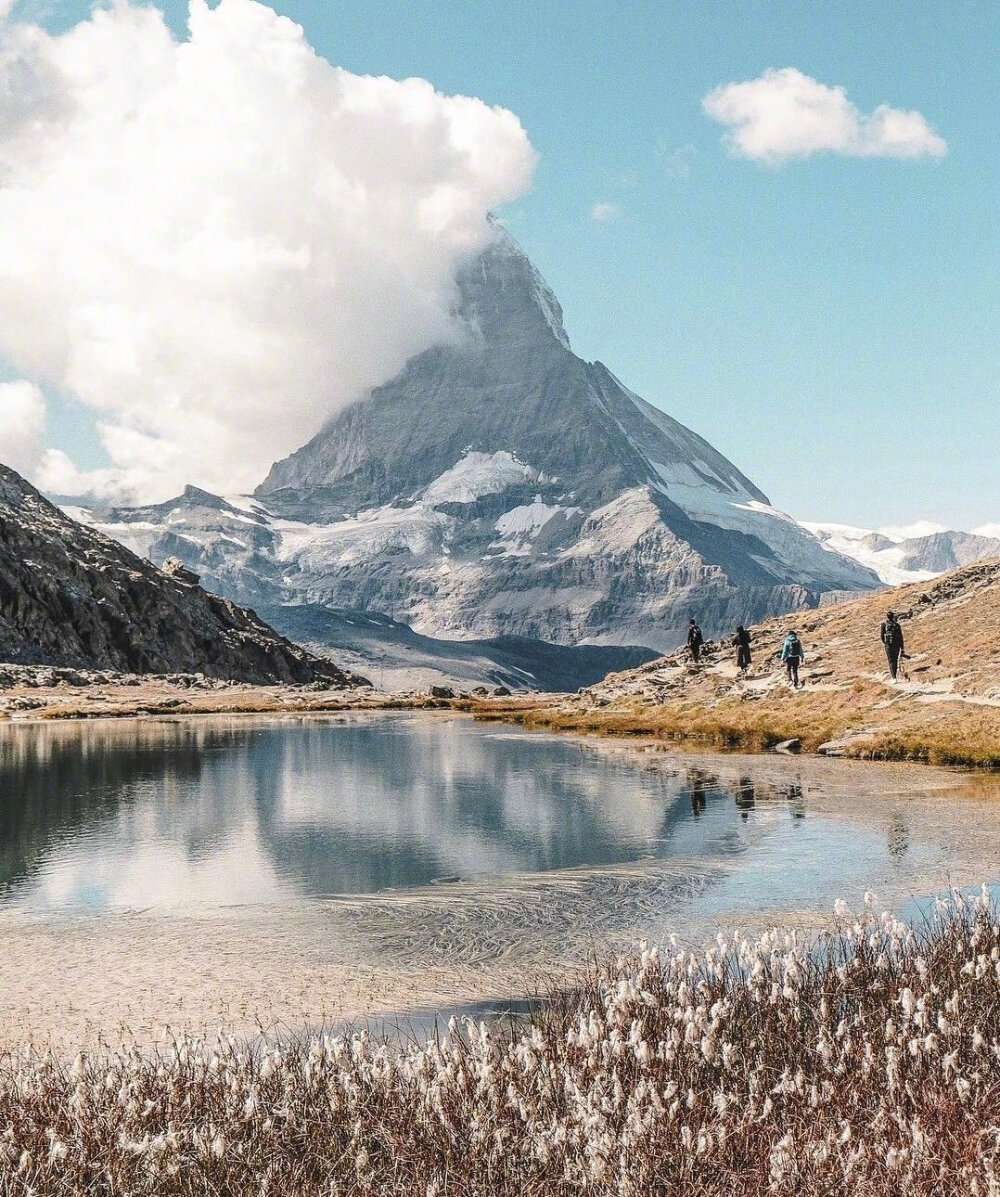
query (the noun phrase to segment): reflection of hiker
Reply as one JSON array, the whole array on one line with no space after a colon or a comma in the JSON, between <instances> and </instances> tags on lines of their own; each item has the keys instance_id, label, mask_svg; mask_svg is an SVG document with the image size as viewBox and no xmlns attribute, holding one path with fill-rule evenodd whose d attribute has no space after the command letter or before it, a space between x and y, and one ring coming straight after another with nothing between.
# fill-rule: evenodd
<instances>
[{"instance_id":1,"label":"reflection of hiker","mask_svg":"<svg viewBox=\"0 0 1000 1197\"><path fill-rule=\"evenodd\" d=\"M743 777L739 781L734 794L735 804L740 813L743 821L747 820L750 812L755 808L755 787L751 778Z\"/></svg>"},{"instance_id":2,"label":"reflection of hiker","mask_svg":"<svg viewBox=\"0 0 1000 1197\"><path fill-rule=\"evenodd\" d=\"M687 638L687 645L694 663L698 663L700 658L701 649L704 642L703 636L700 628L695 619L690 619Z\"/></svg>"},{"instance_id":3,"label":"reflection of hiker","mask_svg":"<svg viewBox=\"0 0 1000 1197\"><path fill-rule=\"evenodd\" d=\"M804 650L797 633L793 630L786 635L780 654L780 658L785 664L788 678L795 688L799 687L799 678L798 674L799 666L804 657Z\"/></svg>"},{"instance_id":4,"label":"reflection of hiker","mask_svg":"<svg viewBox=\"0 0 1000 1197\"><path fill-rule=\"evenodd\" d=\"M880 632L880 637L885 648L890 674L893 681L897 680L897 674L900 656L904 654L904 640L902 628L894 612L890 611L881 625Z\"/></svg>"},{"instance_id":5,"label":"reflection of hiker","mask_svg":"<svg viewBox=\"0 0 1000 1197\"><path fill-rule=\"evenodd\" d=\"M749 668L752 660L750 647L751 641L750 635L741 624L736 631L733 642L736 652L736 662L738 670L745 674Z\"/></svg>"}]
</instances>

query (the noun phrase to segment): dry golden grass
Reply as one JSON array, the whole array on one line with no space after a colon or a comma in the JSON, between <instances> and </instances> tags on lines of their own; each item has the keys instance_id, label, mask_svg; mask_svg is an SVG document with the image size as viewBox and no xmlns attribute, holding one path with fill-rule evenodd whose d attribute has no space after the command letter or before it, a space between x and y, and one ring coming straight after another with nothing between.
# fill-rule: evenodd
<instances>
[{"instance_id":1,"label":"dry golden grass","mask_svg":"<svg viewBox=\"0 0 1000 1197\"><path fill-rule=\"evenodd\" d=\"M609 735L643 736L762 751L784 740L799 739L804 750L813 751L829 741L847 740L840 750L846 755L992 767L1000 767L1000 562L985 562L957 570L934 581L772 621L752 629L755 664L747 680L738 680L729 646L711 645L704 665L695 670L680 652L627 673L615 675L580 695L468 704L478 718L511 720L529 727ZM908 657L899 686L890 685L878 629L887 608L902 612ZM795 625L805 645L804 688L793 692L784 683L775 654L787 629Z\"/></svg>"}]
</instances>

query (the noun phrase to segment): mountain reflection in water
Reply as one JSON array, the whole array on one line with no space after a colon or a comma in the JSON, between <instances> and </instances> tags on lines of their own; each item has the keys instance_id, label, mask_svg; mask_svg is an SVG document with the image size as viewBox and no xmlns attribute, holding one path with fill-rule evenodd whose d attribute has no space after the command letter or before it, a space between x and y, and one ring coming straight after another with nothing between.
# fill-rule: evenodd
<instances>
[{"instance_id":1,"label":"mountain reflection in water","mask_svg":"<svg viewBox=\"0 0 1000 1197\"><path fill-rule=\"evenodd\" d=\"M693 857L706 864L750 849L773 820L802 819L806 809L798 783L763 784L748 777L723 784L703 768L646 768L640 756L609 755L569 738L502 731L454 718L360 717L347 719L225 718L8 725L0 731L0 901L20 909L199 906L285 902L337 894L361 894L455 878L480 878L654 859Z\"/></svg>"}]
</instances>

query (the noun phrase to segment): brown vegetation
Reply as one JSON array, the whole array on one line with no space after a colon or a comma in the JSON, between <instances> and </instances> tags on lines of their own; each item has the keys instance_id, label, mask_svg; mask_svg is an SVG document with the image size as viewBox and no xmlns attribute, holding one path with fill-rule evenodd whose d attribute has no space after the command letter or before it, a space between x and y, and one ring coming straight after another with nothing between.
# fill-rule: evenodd
<instances>
[{"instance_id":1,"label":"brown vegetation","mask_svg":"<svg viewBox=\"0 0 1000 1197\"><path fill-rule=\"evenodd\" d=\"M304 686L262 686L231 684L201 688L182 686L164 677L149 675L131 680L109 680L83 687L62 684L0 687L0 718L67 720L95 718L133 718L137 716L183 716L215 714L329 713L352 710L417 710L450 708L452 703L423 694L381 694L369 690L349 692Z\"/></svg>"},{"instance_id":2,"label":"brown vegetation","mask_svg":"<svg viewBox=\"0 0 1000 1197\"><path fill-rule=\"evenodd\" d=\"M806 752L823 748L838 755L1000 767L1000 562L986 562L956 570L940 579L769 622L753 629L754 665L746 679L739 677L728 645L710 645L703 663L695 668L681 651L624 674L615 675L578 695L470 704L477 717L513 720L531 727L615 735L647 736L731 748L765 750L783 741L798 740ZM891 684L877 629L888 608L901 612L908 653L898 684ZM795 625L807 650L801 691L789 690L775 656L785 631Z\"/></svg>"},{"instance_id":3,"label":"brown vegetation","mask_svg":"<svg viewBox=\"0 0 1000 1197\"><path fill-rule=\"evenodd\" d=\"M790 932L724 939L703 955L650 949L595 967L571 995L557 993L528 1026L506 1030L467 1023L428 1043L397 1046L362 1034L284 1045L180 1040L158 1055L103 1051L68 1066L49 1057L7 1059L0 1070L0 1146L5 1192L112 1195L234 1193L408 1197L554 1197L585 1192L601 1197L759 1193L805 1197L842 1193L874 1197L994 1193L1000 1166L1000 919L985 895L971 902L956 895L934 920L915 930L888 915L847 916L840 931L811 946Z\"/></svg>"}]
</instances>

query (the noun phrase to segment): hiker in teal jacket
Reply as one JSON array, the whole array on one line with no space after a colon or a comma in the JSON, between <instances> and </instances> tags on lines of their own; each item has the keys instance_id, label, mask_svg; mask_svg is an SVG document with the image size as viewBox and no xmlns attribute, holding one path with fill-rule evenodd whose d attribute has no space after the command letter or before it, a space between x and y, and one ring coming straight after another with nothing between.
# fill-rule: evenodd
<instances>
[{"instance_id":1,"label":"hiker in teal jacket","mask_svg":"<svg viewBox=\"0 0 1000 1197\"><path fill-rule=\"evenodd\" d=\"M800 688L798 672L800 663L804 660L804 649L796 631L790 631L786 636L781 650L780 657L785 664L788 678L795 688Z\"/></svg>"}]
</instances>

